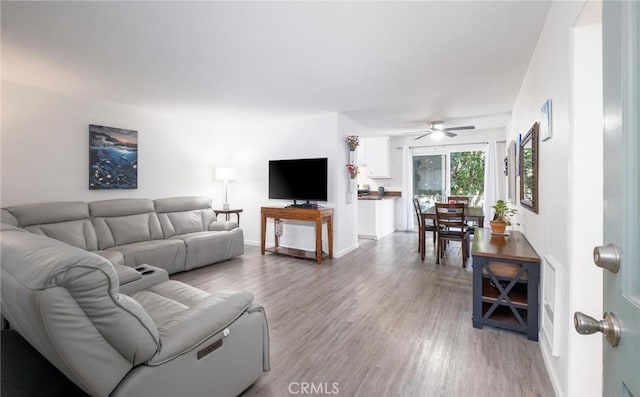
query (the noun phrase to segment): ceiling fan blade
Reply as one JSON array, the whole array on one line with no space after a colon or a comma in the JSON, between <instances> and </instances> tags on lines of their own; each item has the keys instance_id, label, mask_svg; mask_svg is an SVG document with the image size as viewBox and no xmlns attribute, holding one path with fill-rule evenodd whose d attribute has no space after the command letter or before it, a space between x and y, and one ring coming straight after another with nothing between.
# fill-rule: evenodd
<instances>
[{"instance_id":1,"label":"ceiling fan blade","mask_svg":"<svg viewBox=\"0 0 640 397\"><path fill-rule=\"evenodd\" d=\"M434 132L433 131L429 131L431 132L428 132L420 136L415 138L414 140L418 140L430 135Z\"/></svg>"},{"instance_id":2,"label":"ceiling fan blade","mask_svg":"<svg viewBox=\"0 0 640 397\"><path fill-rule=\"evenodd\" d=\"M445 128L444 131L451 131L466 130L470 130L475 129L475 126L461 126L459 127L455 127Z\"/></svg>"},{"instance_id":3,"label":"ceiling fan blade","mask_svg":"<svg viewBox=\"0 0 640 397\"><path fill-rule=\"evenodd\" d=\"M404 132L403 131L402 135L411 135L420 134L428 132L432 132L430 130L426 130L422 129L424 130L420 130Z\"/></svg>"},{"instance_id":4,"label":"ceiling fan blade","mask_svg":"<svg viewBox=\"0 0 640 397\"><path fill-rule=\"evenodd\" d=\"M457 136L457 134L450 132L446 130L445 131L444 129L443 134L448 137L453 137Z\"/></svg>"}]
</instances>

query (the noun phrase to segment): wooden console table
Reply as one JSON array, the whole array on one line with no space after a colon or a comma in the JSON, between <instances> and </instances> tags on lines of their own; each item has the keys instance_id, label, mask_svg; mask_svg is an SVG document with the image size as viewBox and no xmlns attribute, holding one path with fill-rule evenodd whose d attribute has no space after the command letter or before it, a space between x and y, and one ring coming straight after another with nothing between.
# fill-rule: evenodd
<instances>
[{"instance_id":1,"label":"wooden console table","mask_svg":"<svg viewBox=\"0 0 640 397\"><path fill-rule=\"evenodd\" d=\"M300 258L311 259L315 259L319 265L324 257L333 258L333 208L319 208L315 209L301 208L261 207L261 254L264 255L266 251ZM279 243L279 238L274 232L275 238L275 245L266 249L266 227L268 218L272 218L276 221L282 219L313 222L315 223L315 251L309 251L280 246ZM322 224L327 223L328 241L328 253L322 252Z\"/></svg>"},{"instance_id":2,"label":"wooden console table","mask_svg":"<svg viewBox=\"0 0 640 397\"><path fill-rule=\"evenodd\" d=\"M498 236L492 235L489 229L476 228L471 252L473 259L473 328L481 328L485 325L526 333L529 340L538 341L538 319L539 305L538 300L540 259L525 237L519 231L509 231L508 236Z\"/></svg>"}]
</instances>

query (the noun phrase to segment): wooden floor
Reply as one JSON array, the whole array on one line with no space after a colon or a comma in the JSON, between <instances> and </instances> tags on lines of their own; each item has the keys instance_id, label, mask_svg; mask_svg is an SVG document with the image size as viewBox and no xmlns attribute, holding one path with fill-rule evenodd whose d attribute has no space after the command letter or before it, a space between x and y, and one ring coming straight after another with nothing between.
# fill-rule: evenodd
<instances>
[{"instance_id":1,"label":"wooden floor","mask_svg":"<svg viewBox=\"0 0 640 397\"><path fill-rule=\"evenodd\" d=\"M419 261L416 233L395 233L390 236L362 247L342 258L323 261L322 266L309 261L268 254L263 258L256 247L247 247L243 256L226 262L179 274L172 277L211 292L222 290L248 290L265 307L269 323L271 342L271 370L245 392L243 396L285 396L300 392L299 382L308 382L324 388L324 395L359 396L554 396L537 343L528 340L524 335L486 327L481 330L472 328L471 270L461 267L459 244L452 243L440 265L436 265L429 237L427 245L427 260Z\"/></svg>"}]
</instances>

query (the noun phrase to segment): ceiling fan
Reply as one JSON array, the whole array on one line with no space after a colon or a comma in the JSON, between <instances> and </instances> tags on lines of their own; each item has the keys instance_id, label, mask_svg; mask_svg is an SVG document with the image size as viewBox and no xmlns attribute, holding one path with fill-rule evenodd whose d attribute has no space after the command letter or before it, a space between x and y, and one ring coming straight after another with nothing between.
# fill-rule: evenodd
<instances>
[{"instance_id":1,"label":"ceiling fan","mask_svg":"<svg viewBox=\"0 0 640 397\"><path fill-rule=\"evenodd\" d=\"M452 127L444 128L444 121L430 121L428 130L422 131L419 132L425 132L425 133L415 138L415 141L431 135L433 138L438 139L444 136L451 137L457 136L457 134L450 131L472 130L476 127L471 125L467 126Z\"/></svg>"}]
</instances>

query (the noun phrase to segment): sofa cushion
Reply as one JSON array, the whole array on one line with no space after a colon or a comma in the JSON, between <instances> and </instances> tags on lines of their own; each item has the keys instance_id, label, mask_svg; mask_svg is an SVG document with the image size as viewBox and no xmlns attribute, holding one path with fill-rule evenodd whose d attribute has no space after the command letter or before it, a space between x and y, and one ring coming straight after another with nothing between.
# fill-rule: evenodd
<instances>
[{"instance_id":1,"label":"sofa cushion","mask_svg":"<svg viewBox=\"0 0 640 397\"><path fill-rule=\"evenodd\" d=\"M75 247L91 251L97 249L97 239L94 228L90 220L87 219L57 223L39 225L25 226L24 229L32 233L46 236L66 243Z\"/></svg>"},{"instance_id":2,"label":"sofa cushion","mask_svg":"<svg viewBox=\"0 0 640 397\"><path fill-rule=\"evenodd\" d=\"M117 251L113 250L98 250L92 252L103 257L108 260L108 261L114 265L120 265L124 266L125 264L124 255L121 253Z\"/></svg>"},{"instance_id":3,"label":"sofa cushion","mask_svg":"<svg viewBox=\"0 0 640 397\"><path fill-rule=\"evenodd\" d=\"M152 213L155 211L153 201L149 199L114 199L108 200L93 201L88 204L91 216L92 217L115 217L147 213Z\"/></svg>"},{"instance_id":4,"label":"sofa cushion","mask_svg":"<svg viewBox=\"0 0 640 397\"><path fill-rule=\"evenodd\" d=\"M8 210L4 209L0 209L0 222L6 224L8 224L14 226L18 226L18 224L17 220Z\"/></svg>"},{"instance_id":5,"label":"sofa cushion","mask_svg":"<svg viewBox=\"0 0 640 397\"><path fill-rule=\"evenodd\" d=\"M184 241L186 248L186 256L185 271L225 260L242 253L244 244L242 230L236 229L232 231L208 231L184 234L171 237L171 239L178 239Z\"/></svg>"},{"instance_id":6,"label":"sofa cushion","mask_svg":"<svg viewBox=\"0 0 640 397\"><path fill-rule=\"evenodd\" d=\"M211 200L206 197L178 197L174 198L159 199L154 201L155 206L165 239L176 235L188 233L204 231L208 230L211 222L215 220L215 216L211 206Z\"/></svg>"},{"instance_id":7,"label":"sofa cushion","mask_svg":"<svg viewBox=\"0 0 640 397\"><path fill-rule=\"evenodd\" d=\"M18 225L32 233L43 235L66 243L73 246L87 250L96 250L98 246L97 237L89 216L89 211L87 203L81 202L52 202L48 203L39 203L8 207L7 211L15 218Z\"/></svg>"},{"instance_id":8,"label":"sofa cushion","mask_svg":"<svg viewBox=\"0 0 640 397\"><path fill-rule=\"evenodd\" d=\"M33 225L37 225L64 222L91 218L90 217L88 204L84 202L74 201L68 202L54 202L27 204L18 206L7 207L7 209L17 220L19 226L23 227Z\"/></svg>"},{"instance_id":9,"label":"sofa cushion","mask_svg":"<svg viewBox=\"0 0 640 397\"><path fill-rule=\"evenodd\" d=\"M123 254L127 266L135 267L143 264L147 264L167 270L169 274L185 270L186 247L183 241L175 239L169 239L167 240L154 240L123 245L109 248L108 251L114 250Z\"/></svg>"},{"instance_id":10,"label":"sofa cushion","mask_svg":"<svg viewBox=\"0 0 640 397\"><path fill-rule=\"evenodd\" d=\"M149 361L149 365L156 365L167 361L197 345L209 337L219 332L229 325L249 308L253 301L253 294L246 292L223 292L212 295L177 281L170 280L151 287L147 290L135 293L131 296L142 305L149 314L157 326L161 343L161 347L153 358Z\"/></svg>"},{"instance_id":11,"label":"sofa cushion","mask_svg":"<svg viewBox=\"0 0 640 397\"><path fill-rule=\"evenodd\" d=\"M157 216L154 211L153 202L147 199L118 199L116 200L105 200L88 203L97 237L99 249L103 250L116 246L146 241L164 239Z\"/></svg>"},{"instance_id":12,"label":"sofa cushion","mask_svg":"<svg viewBox=\"0 0 640 397\"><path fill-rule=\"evenodd\" d=\"M209 226L209 230L212 231L229 231L235 229L239 227L239 225L237 222L229 221L213 221Z\"/></svg>"},{"instance_id":13,"label":"sofa cushion","mask_svg":"<svg viewBox=\"0 0 640 397\"><path fill-rule=\"evenodd\" d=\"M195 196L187 196L185 197L177 197L158 199L154 200L154 204L156 212L160 213L175 212L179 212L202 209L212 209L211 199L207 197Z\"/></svg>"}]
</instances>

